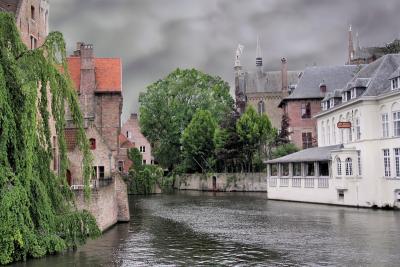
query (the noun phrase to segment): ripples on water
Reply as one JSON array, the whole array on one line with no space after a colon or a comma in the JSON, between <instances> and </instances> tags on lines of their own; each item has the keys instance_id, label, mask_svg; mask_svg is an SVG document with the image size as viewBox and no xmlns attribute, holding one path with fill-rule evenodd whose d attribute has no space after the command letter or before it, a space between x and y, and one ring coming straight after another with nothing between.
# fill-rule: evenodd
<instances>
[{"instance_id":1,"label":"ripples on water","mask_svg":"<svg viewBox=\"0 0 400 267\"><path fill-rule=\"evenodd\" d=\"M106 232L102 237L89 243L75 252L71 252L38 260L31 260L18 266L208 266L375 266L400 266L400 212L336 207L330 206L272 201L266 201L266 193L224 193L178 192L171 195L156 195L148 197L135 197L130 200L132 221L128 224L120 224Z\"/></svg>"}]
</instances>

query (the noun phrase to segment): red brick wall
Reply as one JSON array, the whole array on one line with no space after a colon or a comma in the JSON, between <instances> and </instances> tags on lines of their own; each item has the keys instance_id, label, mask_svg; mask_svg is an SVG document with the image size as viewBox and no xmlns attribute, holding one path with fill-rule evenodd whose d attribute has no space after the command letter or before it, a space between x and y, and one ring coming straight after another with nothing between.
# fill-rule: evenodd
<instances>
[{"instance_id":1,"label":"red brick wall","mask_svg":"<svg viewBox=\"0 0 400 267\"><path fill-rule=\"evenodd\" d=\"M103 138L108 145L113 151L117 152L118 148L118 136L120 133L121 126L120 123L120 118L122 110L122 97L120 93L115 93L113 94L109 93L104 94L96 94L96 107L95 114L96 112L95 123L96 127L98 128Z\"/></svg>"},{"instance_id":2,"label":"red brick wall","mask_svg":"<svg viewBox=\"0 0 400 267\"><path fill-rule=\"evenodd\" d=\"M42 45L47 35L47 31L48 19L49 15L46 5L43 5L41 9L40 5L41 0L27 0L23 1L16 15L16 23L21 33L22 40L29 49L31 48L31 42L30 37L32 36L37 39L37 47ZM31 6L35 7L34 8L34 19L32 19L31 14Z\"/></svg>"},{"instance_id":3,"label":"red brick wall","mask_svg":"<svg viewBox=\"0 0 400 267\"><path fill-rule=\"evenodd\" d=\"M302 149L302 132L312 132L313 139L317 137L316 130L316 119L312 118L315 115L320 112L321 108L319 99L316 100L299 100L287 101L285 107L284 107L288 115L290 120L289 125L290 123L290 130L292 133L290 137L292 142L299 148ZM311 105L311 118L304 120L301 116L301 107L302 103L307 103L308 101Z\"/></svg>"}]
</instances>

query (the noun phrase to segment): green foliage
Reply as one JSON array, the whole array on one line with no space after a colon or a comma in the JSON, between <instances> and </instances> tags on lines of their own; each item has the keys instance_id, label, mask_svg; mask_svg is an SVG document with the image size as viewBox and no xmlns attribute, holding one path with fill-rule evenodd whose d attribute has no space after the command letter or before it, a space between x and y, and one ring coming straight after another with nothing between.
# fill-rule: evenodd
<instances>
[{"instance_id":1,"label":"green foliage","mask_svg":"<svg viewBox=\"0 0 400 267\"><path fill-rule=\"evenodd\" d=\"M288 144L283 144L275 148L272 153L272 158L277 158L282 157L295 152L299 151L299 150L295 145L291 143L286 143Z\"/></svg>"},{"instance_id":2,"label":"green foliage","mask_svg":"<svg viewBox=\"0 0 400 267\"><path fill-rule=\"evenodd\" d=\"M393 54L400 53L400 40L398 39L396 39L390 43L386 44L387 45L383 48L384 54Z\"/></svg>"},{"instance_id":3,"label":"green foliage","mask_svg":"<svg viewBox=\"0 0 400 267\"><path fill-rule=\"evenodd\" d=\"M155 165L142 165L142 156L137 148L133 148L128 150L128 157L133 163L129 171L129 175L125 179L128 185L129 193L132 194L150 194L154 191L154 187L159 180L163 175L163 170L159 167Z\"/></svg>"},{"instance_id":4,"label":"green foliage","mask_svg":"<svg viewBox=\"0 0 400 267\"><path fill-rule=\"evenodd\" d=\"M187 170L198 172L202 172L208 169L213 165L212 158L214 147L213 140L217 124L210 111L204 110L198 110L194 115L191 121L182 134L181 144L182 143L184 163Z\"/></svg>"},{"instance_id":5,"label":"green foliage","mask_svg":"<svg viewBox=\"0 0 400 267\"><path fill-rule=\"evenodd\" d=\"M66 145L64 135L65 117L64 119L65 103L69 104L78 132L78 145L84 156L83 164L85 185L89 184L92 159L82 122L82 118L76 93L68 76L59 72L60 68L67 74L65 44L61 34L57 32L49 34L44 45L38 49L29 51L21 41L13 15L0 12L0 183L0 265L32 257L40 257L46 254L58 252L83 243L89 237L97 237L100 232L93 217L89 213L76 211L73 205L73 195L67 185L65 177L67 166ZM49 120L52 116L55 120L60 154L60 174L56 174L51 170L52 146ZM51 107L49 112L47 103L51 98ZM86 187L86 196L90 193L88 185Z\"/></svg>"},{"instance_id":6,"label":"green foliage","mask_svg":"<svg viewBox=\"0 0 400 267\"><path fill-rule=\"evenodd\" d=\"M236 130L238 135L240 139L243 143L243 153L245 158L245 162L247 171L252 171L253 167L253 161L257 151L260 155L257 157L261 158L266 151L266 147L275 140L276 136L276 129L273 128L267 116L258 114L253 107L249 106L244 113L237 122L236 126Z\"/></svg>"},{"instance_id":7,"label":"green foliage","mask_svg":"<svg viewBox=\"0 0 400 267\"><path fill-rule=\"evenodd\" d=\"M147 92L139 97L140 107L140 123L142 132L149 140L153 146L153 152L157 161L165 168L171 169L180 163L182 159L181 148L181 140L183 132L198 109L211 111L211 113L219 124L224 118L233 108L234 101L229 93L229 85L220 78L211 76L194 69L188 70L183 70L177 69L164 78L147 87Z\"/></svg>"}]
</instances>

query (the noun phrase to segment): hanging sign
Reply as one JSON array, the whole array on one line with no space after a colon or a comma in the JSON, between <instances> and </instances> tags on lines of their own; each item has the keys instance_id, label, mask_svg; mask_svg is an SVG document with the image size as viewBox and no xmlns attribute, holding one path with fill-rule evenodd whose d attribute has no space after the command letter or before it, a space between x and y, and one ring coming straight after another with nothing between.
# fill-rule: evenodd
<instances>
[{"instance_id":1,"label":"hanging sign","mask_svg":"<svg viewBox=\"0 0 400 267\"><path fill-rule=\"evenodd\" d=\"M341 121L337 123L337 128L351 128L351 122L350 122Z\"/></svg>"}]
</instances>

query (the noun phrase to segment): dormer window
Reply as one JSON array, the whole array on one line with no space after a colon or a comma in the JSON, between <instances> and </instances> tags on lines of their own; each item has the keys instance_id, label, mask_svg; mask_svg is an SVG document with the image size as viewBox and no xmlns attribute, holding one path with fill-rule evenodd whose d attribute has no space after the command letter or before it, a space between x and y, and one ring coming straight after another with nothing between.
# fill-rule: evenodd
<instances>
[{"instance_id":1,"label":"dormer window","mask_svg":"<svg viewBox=\"0 0 400 267\"><path fill-rule=\"evenodd\" d=\"M356 88L352 88L354 89L351 89L351 99L358 97L357 96L357 92Z\"/></svg>"},{"instance_id":2,"label":"dormer window","mask_svg":"<svg viewBox=\"0 0 400 267\"><path fill-rule=\"evenodd\" d=\"M399 82L400 78L400 77L397 77L391 80L391 89L394 90L399 89L400 87L399 88L400 80Z\"/></svg>"},{"instance_id":3,"label":"dormer window","mask_svg":"<svg viewBox=\"0 0 400 267\"><path fill-rule=\"evenodd\" d=\"M342 95L342 102L346 102L347 100L347 96L346 92L343 92Z\"/></svg>"},{"instance_id":4,"label":"dormer window","mask_svg":"<svg viewBox=\"0 0 400 267\"><path fill-rule=\"evenodd\" d=\"M333 108L334 106L334 102L335 104L334 98L333 98L329 100L330 102L330 108Z\"/></svg>"}]
</instances>

